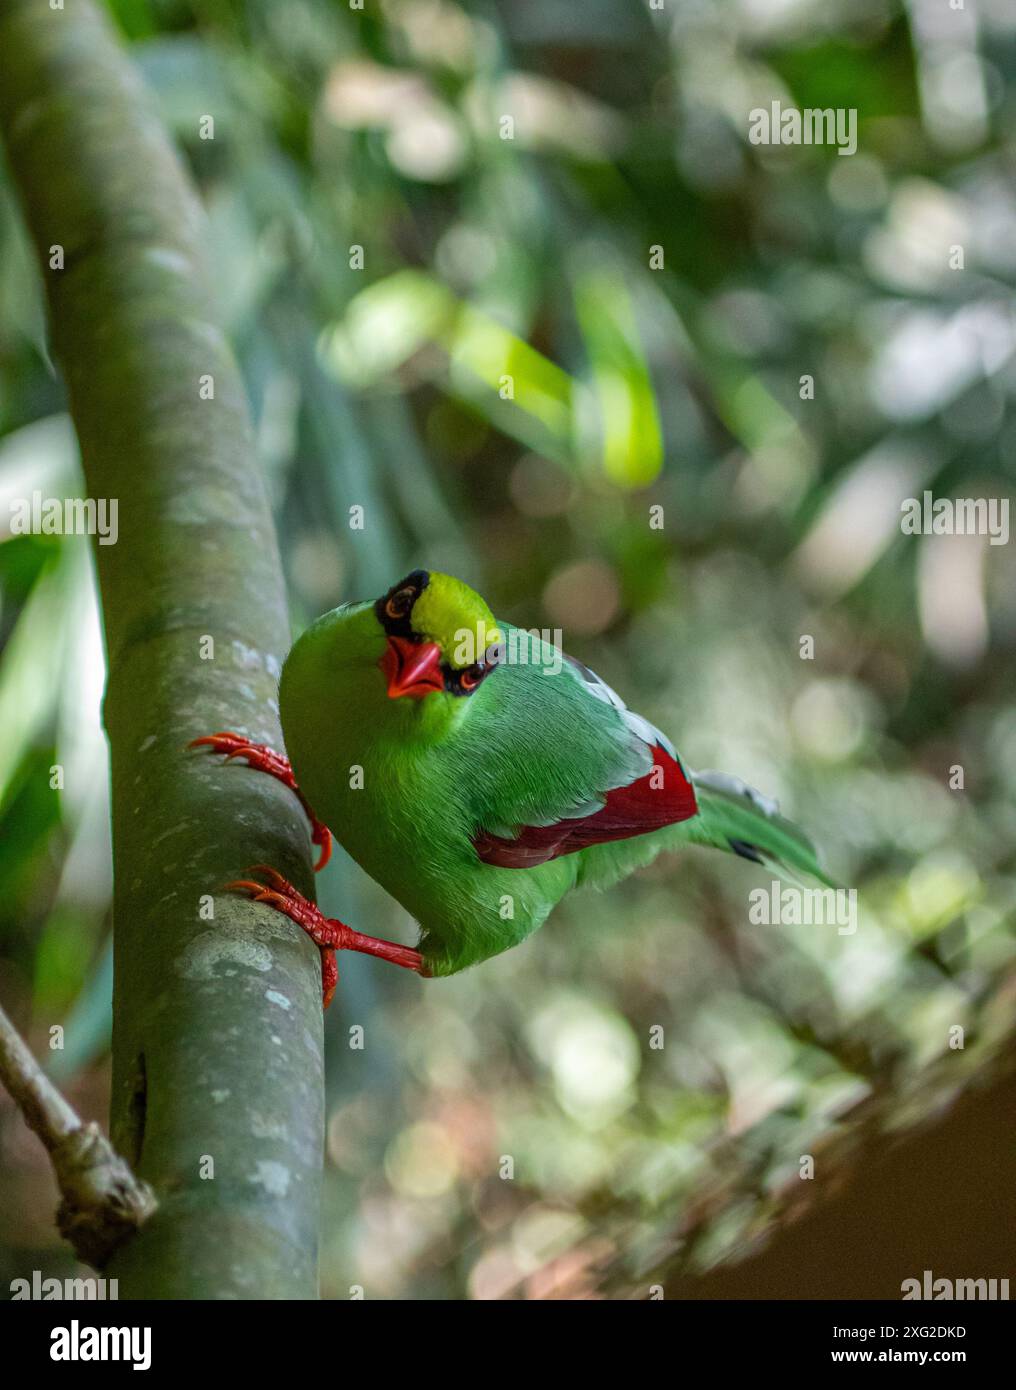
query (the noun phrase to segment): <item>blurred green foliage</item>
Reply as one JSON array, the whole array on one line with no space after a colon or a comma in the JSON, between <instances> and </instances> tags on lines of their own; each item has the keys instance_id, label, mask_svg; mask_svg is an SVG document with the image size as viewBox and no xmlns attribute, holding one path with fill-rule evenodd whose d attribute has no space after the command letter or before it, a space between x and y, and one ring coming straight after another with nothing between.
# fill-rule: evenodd
<instances>
[{"instance_id":1,"label":"blurred green foliage","mask_svg":"<svg viewBox=\"0 0 1016 1390\"><path fill-rule=\"evenodd\" d=\"M879 1130L909 1125L993 1064L1011 1033L1016 761L1014 548L975 538L902 536L899 504L910 495L1010 497L1016 436L1015 15L1003 0L955 11L932 0L752 3L387 0L354 11L339 0L114 0L110 5L207 204L218 295L247 378L261 463L272 486L297 628L335 602L374 595L417 563L461 574L509 621L562 629L565 644L675 738L691 765L726 768L776 796L824 847L830 869L861 892L859 931L749 925L755 867L698 851L660 864L606 896L575 898L529 944L462 977L423 983L350 958L328 1024L331 1084L321 1278L326 1297L536 1296L645 1289L646 1272L671 1259L693 1273L730 1257L757 1235L797 1181L800 1154L831 1151L875 1101ZM87 1114L104 1114L110 881L100 631L84 541L15 535L0 544L0 994L43 1049L54 1023L67 1027L53 1066ZM0 536L13 497L73 495L80 487L73 436L45 344L39 291L8 184L0 183ZM60 1265L47 1170L0 1100L0 1276ZM748 110L771 103L858 109L858 153L749 145ZM380 935L413 936L407 917L339 853L322 886L324 907Z\"/></svg>"}]
</instances>

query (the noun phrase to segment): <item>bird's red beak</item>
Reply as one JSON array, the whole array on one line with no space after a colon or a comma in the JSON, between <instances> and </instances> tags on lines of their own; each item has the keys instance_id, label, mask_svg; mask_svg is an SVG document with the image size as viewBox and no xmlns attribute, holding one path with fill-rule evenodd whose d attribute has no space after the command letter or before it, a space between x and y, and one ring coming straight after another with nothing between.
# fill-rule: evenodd
<instances>
[{"instance_id":1,"label":"bird's red beak","mask_svg":"<svg viewBox=\"0 0 1016 1390\"><path fill-rule=\"evenodd\" d=\"M379 665L387 680L387 694L392 698L407 696L420 700L431 692L444 690L444 678L440 669L441 649L436 643L415 643L399 636L388 636L386 648Z\"/></svg>"}]
</instances>

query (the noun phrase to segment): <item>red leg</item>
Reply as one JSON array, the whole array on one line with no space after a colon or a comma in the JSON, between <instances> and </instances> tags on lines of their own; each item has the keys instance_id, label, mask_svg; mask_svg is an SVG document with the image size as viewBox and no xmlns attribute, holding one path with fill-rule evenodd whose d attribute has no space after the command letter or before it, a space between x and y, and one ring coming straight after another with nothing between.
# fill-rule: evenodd
<instances>
[{"instance_id":1,"label":"red leg","mask_svg":"<svg viewBox=\"0 0 1016 1390\"><path fill-rule=\"evenodd\" d=\"M323 1009L327 1009L332 1001L339 978L336 956L333 948L325 947L320 950L322 977Z\"/></svg>"},{"instance_id":2,"label":"red leg","mask_svg":"<svg viewBox=\"0 0 1016 1390\"><path fill-rule=\"evenodd\" d=\"M238 757L245 757L250 767L273 776L296 794L311 823L311 839L322 850L314 871L320 871L330 860L332 849L332 837L327 827L317 819L297 784L288 759L265 745L252 742L241 735L229 731L196 738L187 746L192 747L208 745L216 752L226 754L226 761Z\"/></svg>"},{"instance_id":3,"label":"red leg","mask_svg":"<svg viewBox=\"0 0 1016 1390\"><path fill-rule=\"evenodd\" d=\"M305 930L322 951L322 973L324 1008L330 1003L338 978L335 950L349 950L370 954L425 975L427 971L418 950L395 943L371 937L354 930L337 919L328 919L280 874L269 866L256 864L250 872L259 874L267 880L267 884L250 879L237 880L226 885L227 889L245 892L255 901L267 902L281 911Z\"/></svg>"}]
</instances>

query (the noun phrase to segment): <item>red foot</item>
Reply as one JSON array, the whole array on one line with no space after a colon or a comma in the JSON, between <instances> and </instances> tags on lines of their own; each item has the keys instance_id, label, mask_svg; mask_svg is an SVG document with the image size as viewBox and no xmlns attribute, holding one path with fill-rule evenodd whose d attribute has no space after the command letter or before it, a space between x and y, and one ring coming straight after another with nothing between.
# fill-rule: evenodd
<instances>
[{"instance_id":1,"label":"red foot","mask_svg":"<svg viewBox=\"0 0 1016 1390\"><path fill-rule=\"evenodd\" d=\"M222 732L194 739L188 747L209 745L218 753L225 753L227 761L242 756L253 769L265 772L279 780L297 795L311 823L311 840L322 850L314 869L319 872L329 861L332 851L332 838L329 829L317 819L296 783L289 761L266 745L255 743L236 733Z\"/></svg>"},{"instance_id":2,"label":"red foot","mask_svg":"<svg viewBox=\"0 0 1016 1390\"><path fill-rule=\"evenodd\" d=\"M349 950L370 954L426 975L420 954L417 950L362 934L336 919L328 919L280 874L269 866L256 864L249 872L259 874L267 880L267 884L250 879L237 880L226 885L227 890L246 892L254 901L266 902L275 907L303 928L321 950L323 998L325 1009L330 1003L339 979L335 955L336 950Z\"/></svg>"}]
</instances>

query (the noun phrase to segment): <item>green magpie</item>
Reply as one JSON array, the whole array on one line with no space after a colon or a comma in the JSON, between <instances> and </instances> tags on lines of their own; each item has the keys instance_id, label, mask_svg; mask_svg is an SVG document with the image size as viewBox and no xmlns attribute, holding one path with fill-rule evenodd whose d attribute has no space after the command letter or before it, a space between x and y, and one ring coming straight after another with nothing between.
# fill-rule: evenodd
<instances>
[{"instance_id":1,"label":"green magpie","mask_svg":"<svg viewBox=\"0 0 1016 1390\"><path fill-rule=\"evenodd\" d=\"M370 937L324 915L269 865L228 886L273 906L304 928L321 949L325 1006L336 988L336 950L364 951L429 976L448 976L505 951L531 936L565 895L577 887L607 888L667 849L694 843L731 852L792 880L825 878L808 837L780 814L776 803L732 776L688 769L665 734L634 713L600 677L540 637L496 619L481 596L455 577L418 568L375 601L348 603L322 616L296 641L284 665L280 685L280 716L288 756L228 731L193 740L277 777L301 798L324 866L333 834L355 861L410 912L421 928L416 949Z\"/></svg>"}]
</instances>

